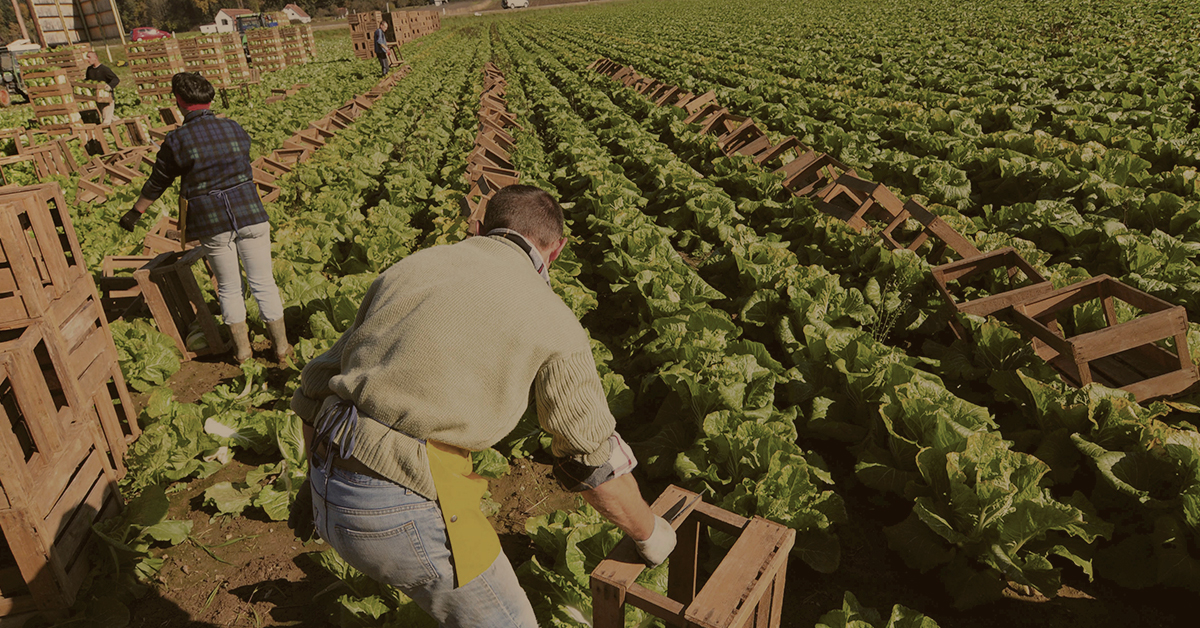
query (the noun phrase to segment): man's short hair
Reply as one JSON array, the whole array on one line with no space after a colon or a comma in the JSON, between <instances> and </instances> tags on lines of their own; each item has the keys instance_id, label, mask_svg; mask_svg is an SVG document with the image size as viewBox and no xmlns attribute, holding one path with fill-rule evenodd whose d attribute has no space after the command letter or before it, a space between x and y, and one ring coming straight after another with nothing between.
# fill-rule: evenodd
<instances>
[{"instance_id":1,"label":"man's short hair","mask_svg":"<svg viewBox=\"0 0 1200 628\"><path fill-rule=\"evenodd\" d=\"M537 246L545 248L551 247L563 237L564 218L562 209L558 202L546 192L536 187L525 185L511 185L501 189L488 201L481 231L485 234L497 228L508 228L521 234Z\"/></svg>"},{"instance_id":2,"label":"man's short hair","mask_svg":"<svg viewBox=\"0 0 1200 628\"><path fill-rule=\"evenodd\" d=\"M187 72L176 73L172 78L172 93L188 104L204 104L211 103L215 95L215 90L211 83L199 73Z\"/></svg>"}]
</instances>

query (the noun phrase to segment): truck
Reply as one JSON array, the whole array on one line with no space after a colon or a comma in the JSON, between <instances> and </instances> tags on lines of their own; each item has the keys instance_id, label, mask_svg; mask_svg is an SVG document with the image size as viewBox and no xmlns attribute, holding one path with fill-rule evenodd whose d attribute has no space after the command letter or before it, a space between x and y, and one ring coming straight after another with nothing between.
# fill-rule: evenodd
<instances>
[{"instance_id":1,"label":"truck","mask_svg":"<svg viewBox=\"0 0 1200 628\"><path fill-rule=\"evenodd\" d=\"M274 27L278 26L279 24L275 17L269 14L259 13L254 14L240 15L235 18L235 23L238 33L244 33L249 30Z\"/></svg>"},{"instance_id":2,"label":"truck","mask_svg":"<svg viewBox=\"0 0 1200 628\"><path fill-rule=\"evenodd\" d=\"M8 106L12 101L12 96L21 96L26 104L31 101L25 90L25 85L20 66L17 59L20 54L39 51L41 47L24 38L11 42L5 46L0 48L0 74L3 84L0 90L0 106Z\"/></svg>"}]
</instances>

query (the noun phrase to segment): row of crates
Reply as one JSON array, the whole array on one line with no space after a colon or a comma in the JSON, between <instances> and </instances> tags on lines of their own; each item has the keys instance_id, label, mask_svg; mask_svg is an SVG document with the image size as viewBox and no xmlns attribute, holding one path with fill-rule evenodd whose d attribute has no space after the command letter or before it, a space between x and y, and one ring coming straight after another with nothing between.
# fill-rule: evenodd
<instances>
[{"instance_id":1,"label":"row of crates","mask_svg":"<svg viewBox=\"0 0 1200 628\"><path fill-rule=\"evenodd\" d=\"M95 110L99 105L113 102L112 90L106 84L98 82L87 82L70 79L68 72L60 67L51 67L25 74L26 90L31 100L35 119L39 126L56 128L65 127L82 122L81 112L91 109Z\"/></svg>"},{"instance_id":2,"label":"row of crates","mask_svg":"<svg viewBox=\"0 0 1200 628\"><path fill-rule=\"evenodd\" d=\"M276 71L288 66L306 63L316 59L315 41L310 25L251 30L246 33L251 66L261 71Z\"/></svg>"},{"instance_id":3,"label":"row of crates","mask_svg":"<svg viewBox=\"0 0 1200 628\"><path fill-rule=\"evenodd\" d=\"M467 181L469 189L463 200L463 211L468 220L468 228L471 233L478 234L485 216L487 203L501 188L520 183L520 172L515 170L511 155L516 143L509 131L521 128L507 108L506 94L507 82L499 68L489 61L484 65L483 72L484 76L479 108L479 128L472 152L468 156L464 177Z\"/></svg>"},{"instance_id":4,"label":"row of crates","mask_svg":"<svg viewBox=\"0 0 1200 628\"><path fill-rule=\"evenodd\" d=\"M375 58L374 45L374 33L382 22L387 22L389 26L386 37L390 44L398 45L406 43L440 29L440 14L435 11L421 11L399 10L386 14L379 11L371 11L348 15L348 20L351 30L351 39L356 57L363 59Z\"/></svg>"},{"instance_id":5,"label":"row of crates","mask_svg":"<svg viewBox=\"0 0 1200 628\"><path fill-rule=\"evenodd\" d=\"M1104 275L1057 288L1012 247L986 252L916 200L902 202L887 186L867 180L829 154L813 150L792 136L774 142L752 118L735 114L719 104L713 91L698 95L638 73L632 68L601 57L588 67L640 93L659 106L676 106L688 113L683 122L699 125L699 133L715 136L718 147L727 155L741 155L766 168L781 164L774 172L782 176L782 186L794 195L812 199L815 208L848 224L856 230L877 232L886 247L914 251L928 250L935 263L950 255L953 261L935 266L930 273L945 301L952 331L962 340L968 337L958 315L995 316L1009 323L1030 340L1034 352L1061 373L1065 381L1080 387L1094 382L1134 394L1139 402L1179 394L1200 380L1200 373L1192 361L1187 337L1188 322L1185 308L1170 303ZM1072 333L1074 307L1087 304L1104 313L1104 325L1098 329ZM1118 316L1118 306L1137 315L1127 321ZM988 295L963 301L963 294Z\"/></svg>"},{"instance_id":6,"label":"row of crates","mask_svg":"<svg viewBox=\"0 0 1200 628\"><path fill-rule=\"evenodd\" d=\"M88 66L85 56L93 50L90 44L83 43L71 46L55 48L51 50L20 55L17 60L23 74L42 72L55 68L60 68L66 71L68 78L72 80L83 80Z\"/></svg>"},{"instance_id":7,"label":"row of crates","mask_svg":"<svg viewBox=\"0 0 1200 628\"><path fill-rule=\"evenodd\" d=\"M115 485L125 472L122 458L139 431L111 335L92 277L87 271L61 190L52 184L12 189L0 193L0 493L0 621L18 623L39 612L62 616L71 605L89 568L88 553L92 524L119 511L120 497Z\"/></svg>"}]
</instances>

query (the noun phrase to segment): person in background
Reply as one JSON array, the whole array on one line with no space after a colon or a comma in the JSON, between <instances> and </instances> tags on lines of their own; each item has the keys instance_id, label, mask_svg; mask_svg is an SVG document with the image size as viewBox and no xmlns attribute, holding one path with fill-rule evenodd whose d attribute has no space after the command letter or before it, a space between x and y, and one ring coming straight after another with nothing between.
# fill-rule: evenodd
<instances>
[{"instance_id":1,"label":"person in background","mask_svg":"<svg viewBox=\"0 0 1200 628\"><path fill-rule=\"evenodd\" d=\"M374 32L374 50L381 66L381 76L386 76L390 70L390 58L388 52L386 37L386 32L389 26L387 22L383 20Z\"/></svg>"},{"instance_id":2,"label":"person in background","mask_svg":"<svg viewBox=\"0 0 1200 628\"><path fill-rule=\"evenodd\" d=\"M169 134L160 147L155 165L133 208L120 219L123 228L132 231L144 212L177 178L181 178L180 193L183 232L189 240L198 238L205 251L218 284L218 298L224 320L230 330L239 364L252 357L246 320L247 314L239 261L245 268L247 279L265 322L278 360L282 362L292 350L286 338L281 298L272 273L270 224L253 179L250 157L251 139L243 128L233 120L216 117L209 108L215 92L210 82L198 73L183 72L172 76L172 90L184 118L182 126Z\"/></svg>"},{"instance_id":3,"label":"person in background","mask_svg":"<svg viewBox=\"0 0 1200 628\"><path fill-rule=\"evenodd\" d=\"M85 74L86 80L106 83L113 92L113 102L100 106L101 124L107 125L113 123L116 94L115 90L120 82L119 78L108 66L101 64L96 52L87 52L85 59L89 65L86 69Z\"/></svg>"},{"instance_id":4,"label":"person in background","mask_svg":"<svg viewBox=\"0 0 1200 628\"><path fill-rule=\"evenodd\" d=\"M511 185L500 190L488 203L482 236L417 252L388 268L370 287L352 325L330 349L306 364L290 406L303 421L310 473L293 506L289 525L305 540L313 528L348 563L379 582L399 587L444 628L537 628L533 609L479 504L488 483L472 472L471 452L490 448L516 427L533 389L539 424L551 436L556 478L631 537L645 562L654 566L666 560L677 543L672 525L649 510L631 473L637 459L616 431L586 331L550 285L548 268L566 246L562 208L548 193L531 186Z\"/></svg>"}]
</instances>

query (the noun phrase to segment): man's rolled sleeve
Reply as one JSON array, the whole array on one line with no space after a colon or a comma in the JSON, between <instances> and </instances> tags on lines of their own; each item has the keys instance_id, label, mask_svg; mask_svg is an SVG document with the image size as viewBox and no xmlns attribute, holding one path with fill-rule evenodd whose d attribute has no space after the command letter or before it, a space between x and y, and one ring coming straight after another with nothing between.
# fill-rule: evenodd
<instances>
[{"instance_id":1,"label":"man's rolled sleeve","mask_svg":"<svg viewBox=\"0 0 1200 628\"><path fill-rule=\"evenodd\" d=\"M570 458L589 466L601 466L609 460L611 449L609 439L615 429L615 420L609 409L590 349L562 356L543 365L534 381L539 423L552 437L552 455L558 458Z\"/></svg>"}]
</instances>

